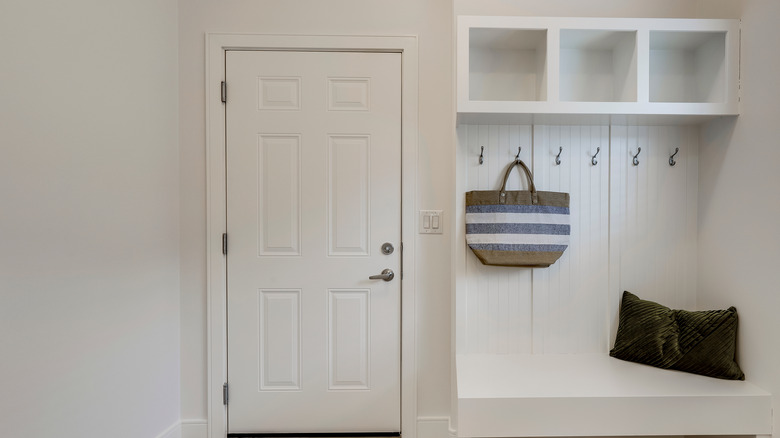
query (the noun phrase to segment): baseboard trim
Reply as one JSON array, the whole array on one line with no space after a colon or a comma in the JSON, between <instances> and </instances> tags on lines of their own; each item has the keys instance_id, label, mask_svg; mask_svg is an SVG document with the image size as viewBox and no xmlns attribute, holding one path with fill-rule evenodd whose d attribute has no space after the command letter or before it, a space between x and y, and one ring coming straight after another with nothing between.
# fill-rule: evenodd
<instances>
[{"instance_id":1,"label":"baseboard trim","mask_svg":"<svg viewBox=\"0 0 780 438\"><path fill-rule=\"evenodd\" d=\"M417 438L457 438L457 433L450 425L450 417L446 416L425 416L417 418ZM171 426L156 438L208 438L208 423L206 419L184 419Z\"/></svg>"},{"instance_id":2,"label":"baseboard trim","mask_svg":"<svg viewBox=\"0 0 780 438\"><path fill-rule=\"evenodd\" d=\"M156 438L182 438L181 431L181 421L177 420L177 421L160 433Z\"/></svg>"},{"instance_id":3,"label":"baseboard trim","mask_svg":"<svg viewBox=\"0 0 780 438\"><path fill-rule=\"evenodd\" d=\"M181 438L208 438L208 423L206 419L185 419L181 421Z\"/></svg>"},{"instance_id":4,"label":"baseboard trim","mask_svg":"<svg viewBox=\"0 0 780 438\"><path fill-rule=\"evenodd\" d=\"M453 428L451 424L450 425L448 429L448 434L449 438L458 438L457 429Z\"/></svg>"},{"instance_id":5,"label":"baseboard trim","mask_svg":"<svg viewBox=\"0 0 780 438\"><path fill-rule=\"evenodd\" d=\"M417 417L417 438L449 438L455 435L450 425L450 417L446 416L426 416L426 417Z\"/></svg>"}]
</instances>

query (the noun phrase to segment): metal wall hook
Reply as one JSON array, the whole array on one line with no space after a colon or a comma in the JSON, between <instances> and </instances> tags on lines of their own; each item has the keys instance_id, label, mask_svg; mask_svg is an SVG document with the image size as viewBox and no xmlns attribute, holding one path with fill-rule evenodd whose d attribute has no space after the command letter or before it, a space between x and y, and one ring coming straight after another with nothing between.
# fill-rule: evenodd
<instances>
[{"instance_id":1,"label":"metal wall hook","mask_svg":"<svg viewBox=\"0 0 780 438\"><path fill-rule=\"evenodd\" d=\"M675 152L670 156L669 161L669 165L671 166L675 166L676 162L674 159L675 155L679 152L679 147L675 147Z\"/></svg>"},{"instance_id":2,"label":"metal wall hook","mask_svg":"<svg viewBox=\"0 0 780 438\"><path fill-rule=\"evenodd\" d=\"M636 155L633 156L633 158L632 162L634 166L638 166L639 164L639 162L638 157L641 152L641 147L639 147Z\"/></svg>"},{"instance_id":3,"label":"metal wall hook","mask_svg":"<svg viewBox=\"0 0 780 438\"><path fill-rule=\"evenodd\" d=\"M520 160L520 155L522 147L518 147L518 151L515 157L515 162L521 161Z\"/></svg>"},{"instance_id":4,"label":"metal wall hook","mask_svg":"<svg viewBox=\"0 0 780 438\"><path fill-rule=\"evenodd\" d=\"M479 163L481 166L484 162L484 146L481 146L481 150L479 158Z\"/></svg>"},{"instance_id":5,"label":"metal wall hook","mask_svg":"<svg viewBox=\"0 0 780 438\"><path fill-rule=\"evenodd\" d=\"M559 153L556 155L555 162L556 165L560 165L561 163L560 157L562 152L562 147L559 147Z\"/></svg>"},{"instance_id":6,"label":"metal wall hook","mask_svg":"<svg viewBox=\"0 0 780 438\"><path fill-rule=\"evenodd\" d=\"M596 152L592 157L591 162L593 166L596 166L598 164L598 160L597 162L596 158L600 151L600 147L597 147L597 151Z\"/></svg>"}]
</instances>

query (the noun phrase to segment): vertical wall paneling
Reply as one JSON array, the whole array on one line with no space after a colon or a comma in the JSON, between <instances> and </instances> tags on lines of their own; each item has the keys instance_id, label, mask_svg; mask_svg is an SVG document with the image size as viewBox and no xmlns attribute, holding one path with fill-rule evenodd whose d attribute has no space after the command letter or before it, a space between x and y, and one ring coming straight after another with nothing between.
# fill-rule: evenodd
<instances>
[{"instance_id":1,"label":"vertical wall paneling","mask_svg":"<svg viewBox=\"0 0 780 438\"><path fill-rule=\"evenodd\" d=\"M697 308L699 304L696 297L698 273L698 193L699 181L698 168L699 146L700 142L699 137L700 129L696 127L687 127L680 139L681 143L679 157L677 165L685 169L686 177L686 193L685 208L686 212L684 262L684 278L686 303L685 308Z\"/></svg>"},{"instance_id":2,"label":"vertical wall paneling","mask_svg":"<svg viewBox=\"0 0 780 438\"><path fill-rule=\"evenodd\" d=\"M694 126L585 125L581 126L513 125L462 125L458 127L459 156L457 160L458 234L462 238L456 265L456 343L458 353L529 353L540 354L577 353L606 353L614 339L622 290L627 290L675 308L695 309L698 157L698 128ZM504 172L517 153L517 146L522 146L521 158L531 165L538 190L569 192L571 197L571 243L561 259L549 268L510 268L483 266L464 243L464 192L471 190L495 190L500 186ZM524 179L514 170L508 182L508 189L526 188ZM676 166L669 166L669 158L677 146ZM559 147L563 148L560 165L554 163ZM478 164L482 145L484 149L484 164ZM600 147L596 166L590 159ZM631 160L640 148L637 166Z\"/></svg>"},{"instance_id":3,"label":"vertical wall paneling","mask_svg":"<svg viewBox=\"0 0 780 438\"><path fill-rule=\"evenodd\" d=\"M613 168L611 189L612 209L612 224L610 229L612 274L610 284L610 334L615 335L620 296L625 289L643 297L671 307L691 309L695 307L696 273L696 229L698 133L695 126L613 126L611 139ZM669 166L669 157L678 146L681 151L675 156L676 166ZM633 165L632 160L640 146L639 165Z\"/></svg>"},{"instance_id":4,"label":"vertical wall paneling","mask_svg":"<svg viewBox=\"0 0 780 438\"><path fill-rule=\"evenodd\" d=\"M610 162L611 166L610 177L610 216L609 263L610 267L620 266L621 260L621 243L619 237L623 235L626 221L626 175L628 168L626 164L629 159L627 140L627 126L610 126ZM608 312L610 332L610 347L612 346L618 323L619 302L621 282L621 274L619 269L610 269L609 276Z\"/></svg>"},{"instance_id":5,"label":"vertical wall paneling","mask_svg":"<svg viewBox=\"0 0 780 438\"><path fill-rule=\"evenodd\" d=\"M531 270L485 266L465 247L464 278L466 285L461 296L456 298L456 313L460 316L456 323L462 335L458 340L458 351L474 353L531 353L532 340L531 287ZM519 157L528 163L532 162L531 126L515 125L462 125L457 129L462 155L459 179L462 183L458 196L463 197L465 192L471 190L495 190L499 188L507 167L515 158L518 146L523 148ZM518 173L514 170L507 184L508 189L517 189L526 187ZM480 150L484 146L484 164L479 164Z\"/></svg>"},{"instance_id":6,"label":"vertical wall paneling","mask_svg":"<svg viewBox=\"0 0 780 438\"><path fill-rule=\"evenodd\" d=\"M571 232L570 246L559 260L548 268L534 268L533 281L534 353L583 353L604 352L607 344L607 318L609 199L609 126L534 126L534 174L538 190L570 192ZM598 147L601 151L595 166L590 162ZM554 162L561 146L560 165Z\"/></svg>"}]
</instances>

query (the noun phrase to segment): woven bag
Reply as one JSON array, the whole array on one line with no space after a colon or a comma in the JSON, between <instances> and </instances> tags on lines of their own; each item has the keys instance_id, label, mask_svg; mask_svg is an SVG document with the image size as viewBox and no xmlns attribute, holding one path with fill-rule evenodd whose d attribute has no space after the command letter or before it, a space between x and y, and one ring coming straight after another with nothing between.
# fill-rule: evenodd
<instances>
[{"instance_id":1,"label":"woven bag","mask_svg":"<svg viewBox=\"0 0 780 438\"><path fill-rule=\"evenodd\" d=\"M466 193L466 242L484 265L535 267L548 267L559 259L569 244L570 230L569 193L536 191L532 175L526 164L518 159L510 164L506 171L501 189L493 191L471 191ZM527 176L530 190L506 191L506 185L510 174L515 166L520 167Z\"/></svg>"}]
</instances>

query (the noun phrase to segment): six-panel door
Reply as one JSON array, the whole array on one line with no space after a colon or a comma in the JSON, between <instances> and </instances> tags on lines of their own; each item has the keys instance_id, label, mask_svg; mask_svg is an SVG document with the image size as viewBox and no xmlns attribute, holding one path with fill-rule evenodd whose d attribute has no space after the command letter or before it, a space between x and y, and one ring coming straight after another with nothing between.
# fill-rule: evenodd
<instances>
[{"instance_id":1,"label":"six-panel door","mask_svg":"<svg viewBox=\"0 0 780 438\"><path fill-rule=\"evenodd\" d=\"M226 55L227 101L227 221L230 249L227 259L228 380L230 387L227 431L278 433L311 432L400 432L400 360L401 112L400 53L228 51ZM368 279L388 267L398 274L390 281ZM382 253L382 245L388 241L395 249L390 255Z\"/></svg>"}]
</instances>

